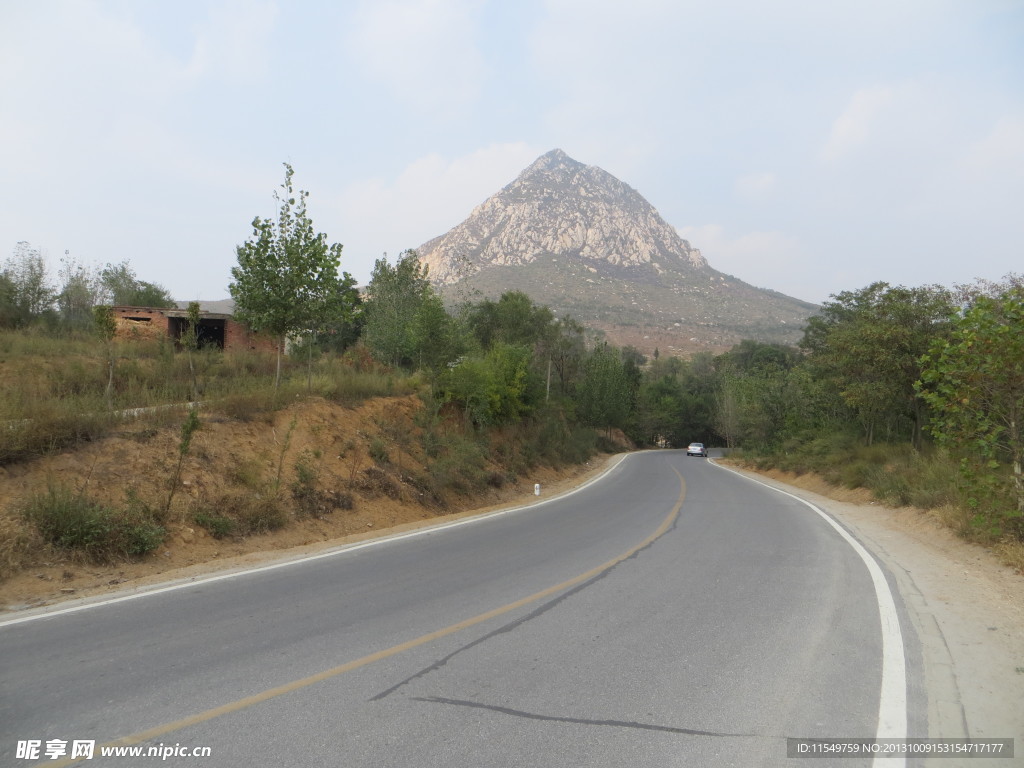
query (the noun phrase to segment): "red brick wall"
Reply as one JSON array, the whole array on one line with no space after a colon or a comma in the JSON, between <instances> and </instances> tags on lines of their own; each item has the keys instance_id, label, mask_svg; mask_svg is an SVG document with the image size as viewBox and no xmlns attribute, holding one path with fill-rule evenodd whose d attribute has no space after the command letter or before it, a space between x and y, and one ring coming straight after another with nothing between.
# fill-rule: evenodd
<instances>
[{"instance_id":1,"label":"red brick wall","mask_svg":"<svg viewBox=\"0 0 1024 768\"><path fill-rule=\"evenodd\" d=\"M246 350L252 350L270 352L276 351L276 344L274 340L264 335L258 335L250 332L248 328L234 320L228 319L225 325L225 351Z\"/></svg>"},{"instance_id":2,"label":"red brick wall","mask_svg":"<svg viewBox=\"0 0 1024 768\"><path fill-rule=\"evenodd\" d=\"M160 309L133 307L114 307L113 311L116 323L115 337L126 339L153 339L168 335L168 319Z\"/></svg>"}]
</instances>

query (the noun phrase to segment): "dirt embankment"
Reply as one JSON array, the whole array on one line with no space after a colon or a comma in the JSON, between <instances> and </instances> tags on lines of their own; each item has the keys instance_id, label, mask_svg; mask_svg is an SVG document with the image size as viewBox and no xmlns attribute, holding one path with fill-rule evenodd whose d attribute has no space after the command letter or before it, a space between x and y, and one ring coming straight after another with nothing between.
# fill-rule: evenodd
<instances>
[{"instance_id":1,"label":"dirt embankment","mask_svg":"<svg viewBox=\"0 0 1024 768\"><path fill-rule=\"evenodd\" d=\"M33 551L12 552L11 539L29 532L18 511L27 498L57 484L113 507L122 507L133 498L161 510L168 502L170 481L178 464L181 436L178 426L156 429L127 425L122 433L45 459L0 469L0 538L7 537L7 551L0 543L0 555L20 566L0 584L0 613L194 576L213 570L233 569L275 558L429 524L491 506L532 498L534 485L540 482L545 494L594 470L595 463L558 470L540 467L513 478L504 467L486 466L483 490L459 493L458 488L438 491L425 483L427 469L417 417L420 401L412 396L371 400L351 409L319 399L306 400L274 414L261 414L246 422L201 413L202 426L193 438L165 524L168 534L162 545L146 558L99 565L32 540L21 542ZM214 516L252 499L277 498L289 521L284 528L254 535L217 538L194 521L197 509ZM440 442L451 437L443 423L432 425ZM305 477L305 508L293 489Z\"/></svg>"}]
</instances>

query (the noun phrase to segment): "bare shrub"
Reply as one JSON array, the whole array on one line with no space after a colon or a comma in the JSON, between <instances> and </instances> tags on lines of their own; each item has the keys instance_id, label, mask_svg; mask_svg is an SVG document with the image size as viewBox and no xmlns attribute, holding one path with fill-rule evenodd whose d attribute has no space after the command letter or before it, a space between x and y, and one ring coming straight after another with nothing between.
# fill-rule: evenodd
<instances>
[{"instance_id":1,"label":"bare shrub","mask_svg":"<svg viewBox=\"0 0 1024 768\"><path fill-rule=\"evenodd\" d=\"M285 509L277 498L268 497L253 499L237 511L241 534L259 534L281 529L288 524L288 515Z\"/></svg>"},{"instance_id":2,"label":"bare shrub","mask_svg":"<svg viewBox=\"0 0 1024 768\"><path fill-rule=\"evenodd\" d=\"M358 489L370 496L383 495L393 499L398 499L401 494L400 486L390 475L378 467L372 466L363 470L361 478L357 482Z\"/></svg>"}]
</instances>

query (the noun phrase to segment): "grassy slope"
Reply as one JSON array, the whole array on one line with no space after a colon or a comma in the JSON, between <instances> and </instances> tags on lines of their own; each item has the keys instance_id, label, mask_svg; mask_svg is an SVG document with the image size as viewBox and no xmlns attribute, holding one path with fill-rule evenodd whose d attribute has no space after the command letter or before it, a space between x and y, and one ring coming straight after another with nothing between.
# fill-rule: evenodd
<instances>
[{"instance_id":1,"label":"grassy slope","mask_svg":"<svg viewBox=\"0 0 1024 768\"><path fill-rule=\"evenodd\" d=\"M594 451L595 435L543 418L484 434L466 429L459 414L425 404L416 393L430 393L422 381L382 370L364 358L322 358L310 372L292 360L281 390L272 389L274 358L207 353L195 361L203 394L199 428L186 447L182 430L188 412L179 405L191 391L191 376L185 356L156 343L119 345L112 406L122 415L112 416L102 393L106 385L104 350L91 339L64 342L13 334L0 337L6 453L0 463L0 575L4 601L30 600L37 588L78 590L77 580L102 572L118 583L120 572L140 567L130 552L142 548L150 553L141 559L159 570L265 546L270 549L431 519L523 492L541 477L552 478L585 461ZM126 419L123 408L145 408Z\"/></svg>"}]
</instances>

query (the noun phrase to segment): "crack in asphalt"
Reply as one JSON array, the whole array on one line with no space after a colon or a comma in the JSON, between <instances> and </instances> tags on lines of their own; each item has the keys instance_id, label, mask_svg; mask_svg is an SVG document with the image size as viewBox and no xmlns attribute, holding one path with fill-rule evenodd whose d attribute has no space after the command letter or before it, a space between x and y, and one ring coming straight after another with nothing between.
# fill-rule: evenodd
<instances>
[{"instance_id":1,"label":"crack in asphalt","mask_svg":"<svg viewBox=\"0 0 1024 768\"><path fill-rule=\"evenodd\" d=\"M573 594L582 590L606 575L611 569L577 585L555 598L541 605L518 619L512 621L458 648L435 662L369 699L369 701L378 701L383 699L408 684L442 668L454 657L499 635L511 632L518 627L550 610Z\"/></svg>"},{"instance_id":2,"label":"crack in asphalt","mask_svg":"<svg viewBox=\"0 0 1024 768\"><path fill-rule=\"evenodd\" d=\"M412 697L413 701L459 706L486 710L522 718L542 721L594 726L618 727L663 732L684 735L714 737L758 737L759 734L719 732L610 719L603 720L546 715L478 702L431 696L433 697Z\"/></svg>"},{"instance_id":3,"label":"crack in asphalt","mask_svg":"<svg viewBox=\"0 0 1024 768\"><path fill-rule=\"evenodd\" d=\"M678 515L662 534L595 576L575 586L558 596L539 606L523 616L504 625L460 647L428 666L370 698L369 702L382 700L406 685L442 668L454 657L497 636L511 632L526 623L542 615L573 595L591 586L613 572L619 565L639 557L641 553L653 546L663 536L676 529L678 519Z\"/></svg>"}]
</instances>

